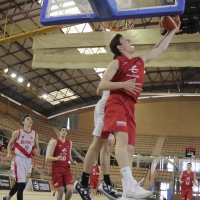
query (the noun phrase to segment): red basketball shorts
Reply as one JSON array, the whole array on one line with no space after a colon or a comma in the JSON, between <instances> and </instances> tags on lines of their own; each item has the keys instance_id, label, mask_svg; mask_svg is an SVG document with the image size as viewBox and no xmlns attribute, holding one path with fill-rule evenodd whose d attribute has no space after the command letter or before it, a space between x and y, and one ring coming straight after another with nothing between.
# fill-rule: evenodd
<instances>
[{"instance_id":1,"label":"red basketball shorts","mask_svg":"<svg viewBox=\"0 0 200 200\"><path fill-rule=\"evenodd\" d=\"M63 187L67 185L73 185L73 180L71 172L69 168L56 166L52 166L52 180L54 188Z\"/></svg>"},{"instance_id":2,"label":"red basketball shorts","mask_svg":"<svg viewBox=\"0 0 200 200\"><path fill-rule=\"evenodd\" d=\"M193 196L193 192L192 188L186 189L182 188L184 189L181 189L181 196L182 200L184 200L188 199L192 200Z\"/></svg>"},{"instance_id":3,"label":"red basketball shorts","mask_svg":"<svg viewBox=\"0 0 200 200\"><path fill-rule=\"evenodd\" d=\"M98 187L98 178L94 178L96 179L93 178L91 179L90 180L90 185L91 189L97 189Z\"/></svg>"},{"instance_id":4,"label":"red basketball shorts","mask_svg":"<svg viewBox=\"0 0 200 200\"><path fill-rule=\"evenodd\" d=\"M108 133L120 132L124 132L128 134L128 144L130 145L134 145L135 143L136 127L134 115L135 105L135 103L133 99L127 95L111 94L108 99L105 106L104 125L104 129L103 131Z\"/></svg>"}]
</instances>

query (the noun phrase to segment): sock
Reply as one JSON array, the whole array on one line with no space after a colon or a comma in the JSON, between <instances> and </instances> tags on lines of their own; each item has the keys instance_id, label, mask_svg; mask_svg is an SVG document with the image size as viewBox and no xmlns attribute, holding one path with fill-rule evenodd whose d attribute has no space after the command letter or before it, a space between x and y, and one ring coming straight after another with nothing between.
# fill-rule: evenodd
<instances>
[{"instance_id":1,"label":"sock","mask_svg":"<svg viewBox=\"0 0 200 200\"><path fill-rule=\"evenodd\" d=\"M23 183L18 183L18 189L17 196L17 200L23 200L23 192L25 188L25 182L21 182Z\"/></svg>"},{"instance_id":2,"label":"sock","mask_svg":"<svg viewBox=\"0 0 200 200\"><path fill-rule=\"evenodd\" d=\"M127 182L125 183L129 185L133 180L134 182L134 179L131 172L130 167L125 167L120 170L124 178L124 181Z\"/></svg>"},{"instance_id":3,"label":"sock","mask_svg":"<svg viewBox=\"0 0 200 200\"><path fill-rule=\"evenodd\" d=\"M107 185L111 185L110 175L109 174L105 174L104 177L104 181L106 184Z\"/></svg>"},{"instance_id":4,"label":"sock","mask_svg":"<svg viewBox=\"0 0 200 200\"><path fill-rule=\"evenodd\" d=\"M18 183L15 183L15 184L10 191L8 196L7 199L8 200L10 200L13 195L18 191Z\"/></svg>"},{"instance_id":5,"label":"sock","mask_svg":"<svg viewBox=\"0 0 200 200\"><path fill-rule=\"evenodd\" d=\"M88 187L88 183L90 174L83 172L82 175L81 185L86 188Z\"/></svg>"},{"instance_id":6,"label":"sock","mask_svg":"<svg viewBox=\"0 0 200 200\"><path fill-rule=\"evenodd\" d=\"M126 198L126 194L127 188L126 184L124 180L124 178L122 178L122 183L123 191L122 196Z\"/></svg>"}]
</instances>

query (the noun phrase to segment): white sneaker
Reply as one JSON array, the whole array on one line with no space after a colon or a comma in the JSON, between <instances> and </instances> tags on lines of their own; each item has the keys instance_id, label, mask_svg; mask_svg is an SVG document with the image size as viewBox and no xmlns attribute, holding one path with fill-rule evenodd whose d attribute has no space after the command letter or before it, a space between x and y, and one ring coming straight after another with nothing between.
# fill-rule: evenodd
<instances>
[{"instance_id":1,"label":"white sneaker","mask_svg":"<svg viewBox=\"0 0 200 200\"><path fill-rule=\"evenodd\" d=\"M141 181L142 182L141 180L138 184L135 180L128 186L127 185L126 197L129 198L134 198L138 199L136 198L141 199L150 197L154 194L152 193L154 192L146 190L140 186Z\"/></svg>"},{"instance_id":2,"label":"white sneaker","mask_svg":"<svg viewBox=\"0 0 200 200\"><path fill-rule=\"evenodd\" d=\"M118 199L120 200L137 200L133 198L128 198L123 196Z\"/></svg>"}]
</instances>

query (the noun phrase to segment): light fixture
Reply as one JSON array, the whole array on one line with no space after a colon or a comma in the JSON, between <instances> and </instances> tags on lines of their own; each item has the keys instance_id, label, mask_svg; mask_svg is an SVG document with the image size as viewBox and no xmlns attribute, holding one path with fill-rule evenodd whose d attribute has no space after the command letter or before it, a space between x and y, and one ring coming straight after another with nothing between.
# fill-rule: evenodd
<instances>
[{"instance_id":1,"label":"light fixture","mask_svg":"<svg viewBox=\"0 0 200 200\"><path fill-rule=\"evenodd\" d=\"M14 74L13 72L11 75L12 78L15 78L16 76L15 72Z\"/></svg>"},{"instance_id":2,"label":"light fixture","mask_svg":"<svg viewBox=\"0 0 200 200\"><path fill-rule=\"evenodd\" d=\"M27 86L28 87L30 87L30 83L28 81Z\"/></svg>"},{"instance_id":3,"label":"light fixture","mask_svg":"<svg viewBox=\"0 0 200 200\"><path fill-rule=\"evenodd\" d=\"M45 100L47 98L47 94L43 94L43 96L42 96Z\"/></svg>"},{"instance_id":4,"label":"light fixture","mask_svg":"<svg viewBox=\"0 0 200 200\"><path fill-rule=\"evenodd\" d=\"M7 73L8 72L8 68L5 68L4 71L4 73Z\"/></svg>"},{"instance_id":5,"label":"light fixture","mask_svg":"<svg viewBox=\"0 0 200 200\"><path fill-rule=\"evenodd\" d=\"M22 83L23 82L23 78L19 77L18 80L18 82Z\"/></svg>"}]
</instances>

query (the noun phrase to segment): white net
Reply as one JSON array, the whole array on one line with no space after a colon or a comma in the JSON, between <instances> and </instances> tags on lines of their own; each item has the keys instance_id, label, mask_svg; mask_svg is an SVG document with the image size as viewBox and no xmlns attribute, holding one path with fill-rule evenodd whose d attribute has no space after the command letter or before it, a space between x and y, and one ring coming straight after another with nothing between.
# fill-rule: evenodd
<instances>
[{"instance_id":1,"label":"white net","mask_svg":"<svg viewBox=\"0 0 200 200\"><path fill-rule=\"evenodd\" d=\"M134 27L134 19L128 19L126 20L120 20L110 21L100 22L100 25L102 29L104 35L106 46L106 52L109 53L110 53L110 49L109 46L110 42L117 32L118 33L122 34L125 38L126 37L127 31L133 29Z\"/></svg>"}]
</instances>

